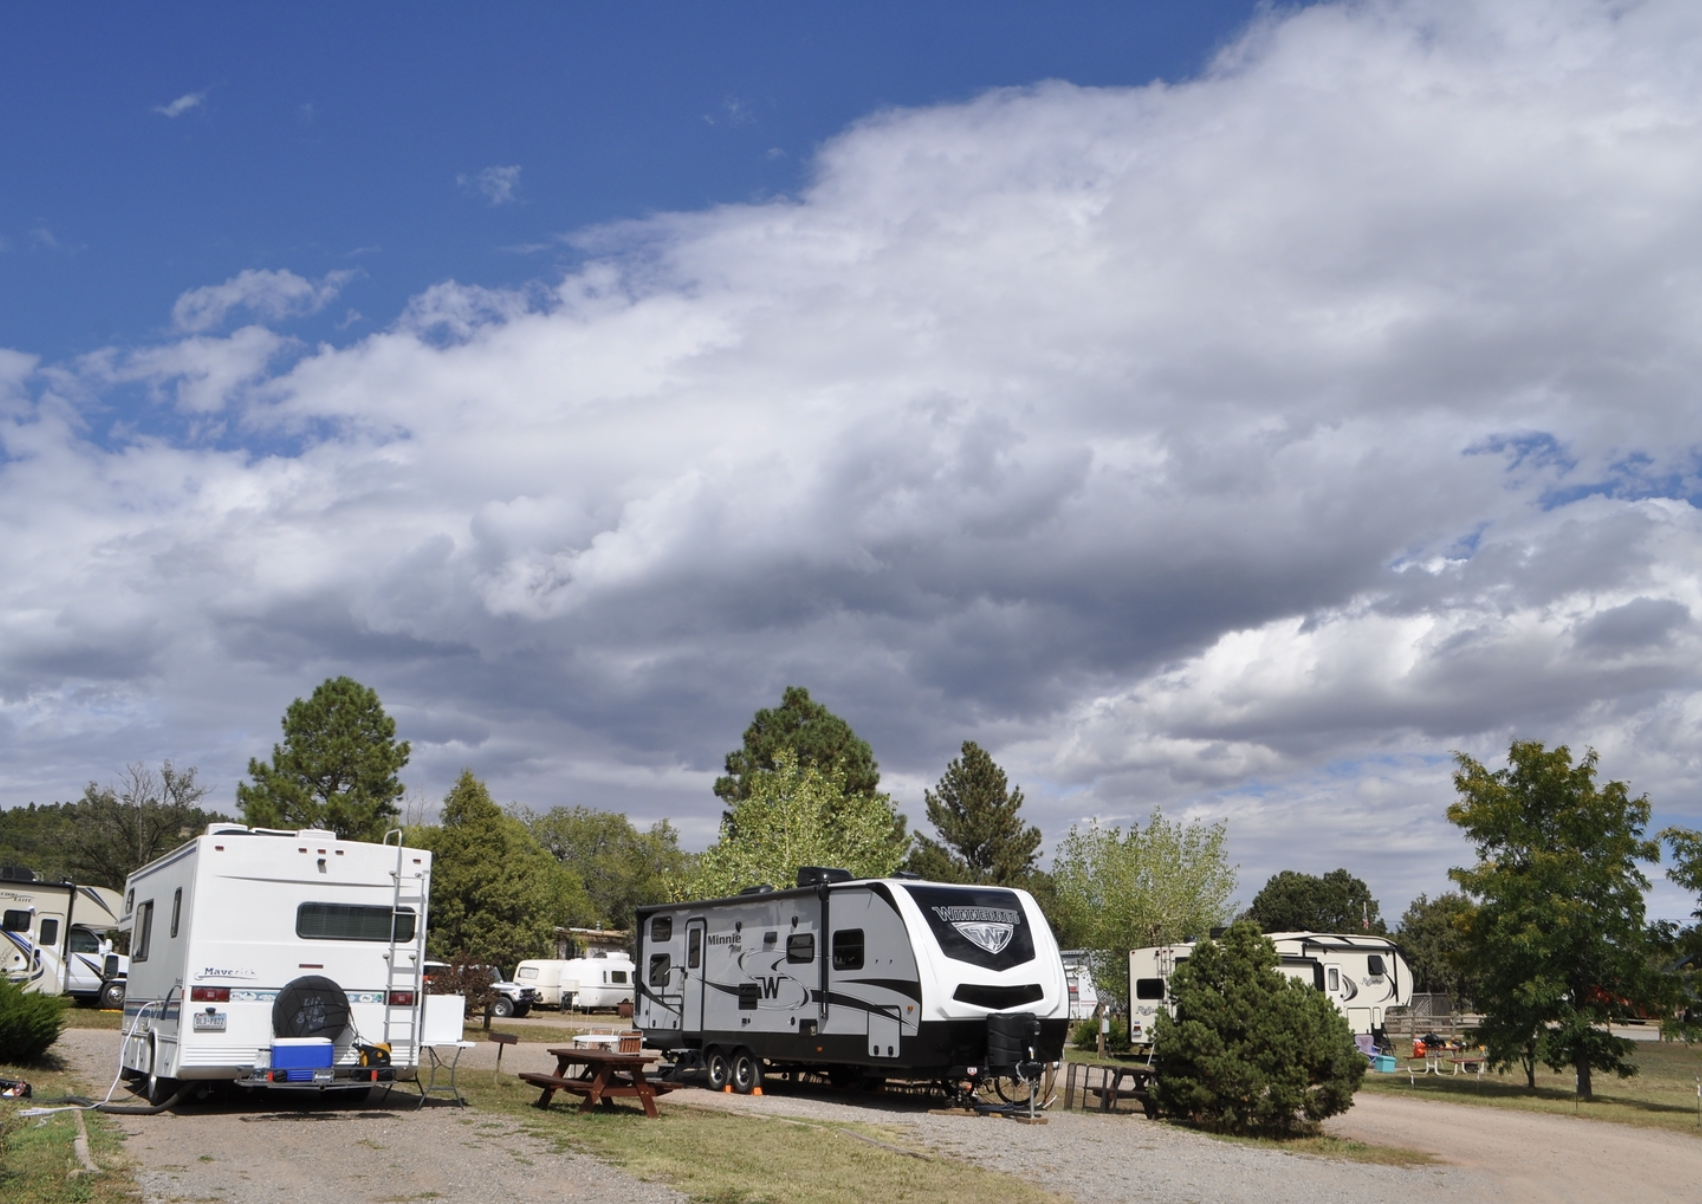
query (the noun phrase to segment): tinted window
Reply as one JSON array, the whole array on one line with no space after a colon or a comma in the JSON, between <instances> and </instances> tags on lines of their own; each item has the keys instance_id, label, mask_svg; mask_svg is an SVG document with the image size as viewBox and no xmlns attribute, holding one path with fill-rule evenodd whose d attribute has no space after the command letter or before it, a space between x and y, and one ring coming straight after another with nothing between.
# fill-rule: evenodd
<instances>
[{"instance_id":1,"label":"tinted window","mask_svg":"<svg viewBox=\"0 0 1702 1204\"><path fill-rule=\"evenodd\" d=\"M670 941L672 934L672 918L667 916L658 916L651 921L650 935L652 940L659 943Z\"/></svg>"},{"instance_id":2,"label":"tinted window","mask_svg":"<svg viewBox=\"0 0 1702 1204\"><path fill-rule=\"evenodd\" d=\"M703 928L693 927L688 932L687 969L696 969L700 968L703 940Z\"/></svg>"},{"instance_id":3,"label":"tinted window","mask_svg":"<svg viewBox=\"0 0 1702 1204\"><path fill-rule=\"evenodd\" d=\"M171 918L170 931L169 936L173 939L177 938L179 932L182 896L182 888L177 888L174 893Z\"/></svg>"},{"instance_id":4,"label":"tinted window","mask_svg":"<svg viewBox=\"0 0 1702 1204\"><path fill-rule=\"evenodd\" d=\"M949 958L990 969L1003 970L1029 962L1035 957L1031 926L1014 891L995 888L959 888L935 886L904 886L918 905L943 953Z\"/></svg>"},{"instance_id":5,"label":"tinted window","mask_svg":"<svg viewBox=\"0 0 1702 1204\"><path fill-rule=\"evenodd\" d=\"M99 939L95 934L84 929L73 929L69 937L69 952L89 954L98 953L100 949Z\"/></svg>"},{"instance_id":6,"label":"tinted window","mask_svg":"<svg viewBox=\"0 0 1702 1204\"><path fill-rule=\"evenodd\" d=\"M794 933L788 936L787 947L787 963L806 963L813 962L815 955L815 939L813 933Z\"/></svg>"},{"instance_id":7,"label":"tinted window","mask_svg":"<svg viewBox=\"0 0 1702 1204\"><path fill-rule=\"evenodd\" d=\"M59 921L55 919L43 919L41 923L38 944L45 948L56 946L58 942L58 935Z\"/></svg>"},{"instance_id":8,"label":"tinted window","mask_svg":"<svg viewBox=\"0 0 1702 1204\"><path fill-rule=\"evenodd\" d=\"M30 931L32 913L27 910L12 910L8 909L0 919L0 925L7 931L22 933L26 933Z\"/></svg>"},{"instance_id":9,"label":"tinted window","mask_svg":"<svg viewBox=\"0 0 1702 1204\"><path fill-rule=\"evenodd\" d=\"M352 940L390 942L392 914L390 907L309 902L298 905L296 927L297 936L307 939ZM413 941L415 934L415 913L405 908L394 912L395 940L403 943Z\"/></svg>"},{"instance_id":10,"label":"tinted window","mask_svg":"<svg viewBox=\"0 0 1702 1204\"><path fill-rule=\"evenodd\" d=\"M863 930L859 929L839 930L832 935L832 967L837 970L855 970L863 968L865 957L865 940Z\"/></svg>"},{"instance_id":11,"label":"tinted window","mask_svg":"<svg viewBox=\"0 0 1702 1204\"><path fill-rule=\"evenodd\" d=\"M134 963L148 960L150 947L151 929L154 907L153 900L142 902L139 908L136 919L134 944L131 958Z\"/></svg>"},{"instance_id":12,"label":"tinted window","mask_svg":"<svg viewBox=\"0 0 1702 1204\"><path fill-rule=\"evenodd\" d=\"M1384 960L1381 955L1372 954L1368 956L1368 971L1371 976L1382 976L1385 972Z\"/></svg>"},{"instance_id":13,"label":"tinted window","mask_svg":"<svg viewBox=\"0 0 1702 1204\"><path fill-rule=\"evenodd\" d=\"M669 954L652 954L649 962L648 981L651 986L660 987L667 987L671 969L671 959Z\"/></svg>"},{"instance_id":14,"label":"tinted window","mask_svg":"<svg viewBox=\"0 0 1702 1204\"><path fill-rule=\"evenodd\" d=\"M609 977L612 984L627 984L627 972L623 970L611 971Z\"/></svg>"},{"instance_id":15,"label":"tinted window","mask_svg":"<svg viewBox=\"0 0 1702 1204\"><path fill-rule=\"evenodd\" d=\"M1136 980L1135 995L1138 1000L1163 1000L1165 992L1164 980L1160 978L1142 978Z\"/></svg>"}]
</instances>

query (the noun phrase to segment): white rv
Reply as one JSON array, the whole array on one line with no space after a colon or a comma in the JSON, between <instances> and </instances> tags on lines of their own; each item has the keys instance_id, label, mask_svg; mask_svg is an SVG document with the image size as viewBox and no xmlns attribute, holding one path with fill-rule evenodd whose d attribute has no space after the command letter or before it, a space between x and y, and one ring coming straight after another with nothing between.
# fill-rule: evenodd
<instances>
[{"instance_id":1,"label":"white rv","mask_svg":"<svg viewBox=\"0 0 1702 1204\"><path fill-rule=\"evenodd\" d=\"M105 888L39 881L28 871L6 866L0 877L0 973L29 990L49 994L70 994L80 1002L119 1006L124 996L128 959L116 952L106 933L120 926L120 894Z\"/></svg>"},{"instance_id":2,"label":"white rv","mask_svg":"<svg viewBox=\"0 0 1702 1204\"><path fill-rule=\"evenodd\" d=\"M1413 987L1412 973L1396 945L1389 938L1367 934L1337 934L1294 932L1265 934L1277 947L1280 971L1318 988L1347 1018L1354 1035L1384 1039L1386 1009L1409 1005ZM1159 1007L1175 1015L1167 984L1177 965L1191 956L1193 943L1137 949L1128 954L1132 1042L1150 1041Z\"/></svg>"},{"instance_id":3,"label":"white rv","mask_svg":"<svg viewBox=\"0 0 1702 1204\"><path fill-rule=\"evenodd\" d=\"M1068 950L1062 952L1062 960L1069 988L1070 1002L1070 1020L1075 1021L1094 1018L1098 1015L1099 998L1093 978L1090 953L1082 950Z\"/></svg>"},{"instance_id":4,"label":"white rv","mask_svg":"<svg viewBox=\"0 0 1702 1204\"><path fill-rule=\"evenodd\" d=\"M764 1069L789 1068L825 1073L836 1079L889 1077L959 1082L987 1071L991 1030L1007 1031L1012 1021L1032 1023L1034 1060L1060 1059L1068 1025L1069 991L1055 939L1043 915L1028 892L994 887L948 885L904 878L853 881L846 871L805 867L795 889L752 888L737 897L638 908L637 959L640 975L635 1020L649 1046L674 1052L681 1070L700 1069L713 1089L731 1083L741 1094L759 1086Z\"/></svg>"},{"instance_id":5,"label":"white rv","mask_svg":"<svg viewBox=\"0 0 1702 1204\"><path fill-rule=\"evenodd\" d=\"M570 959L530 959L519 963L515 973L517 983L536 990L538 1006L586 1011L617 1008L621 1003L634 1001L635 964L624 951L593 950L585 957Z\"/></svg>"},{"instance_id":6,"label":"white rv","mask_svg":"<svg viewBox=\"0 0 1702 1204\"><path fill-rule=\"evenodd\" d=\"M424 995L421 982L432 854L396 844L342 840L326 830L279 831L213 823L206 833L133 873L126 886L123 917L132 934L122 1062L126 1077L145 1080L154 1103L172 1094L183 1080L233 1080L245 1086L350 1087L408 1077L417 1064Z\"/></svg>"}]
</instances>

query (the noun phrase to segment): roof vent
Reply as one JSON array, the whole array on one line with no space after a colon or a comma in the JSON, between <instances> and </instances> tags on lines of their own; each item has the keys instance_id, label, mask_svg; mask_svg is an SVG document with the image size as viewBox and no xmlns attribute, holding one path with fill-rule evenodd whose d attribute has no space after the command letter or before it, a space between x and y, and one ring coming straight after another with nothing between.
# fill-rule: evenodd
<instances>
[{"instance_id":1,"label":"roof vent","mask_svg":"<svg viewBox=\"0 0 1702 1204\"><path fill-rule=\"evenodd\" d=\"M797 878L797 886L802 887L817 885L853 881L853 875L849 870L834 867L804 866L799 868Z\"/></svg>"},{"instance_id":2,"label":"roof vent","mask_svg":"<svg viewBox=\"0 0 1702 1204\"><path fill-rule=\"evenodd\" d=\"M0 865L0 881L24 882L26 883L35 881L36 877L33 871L25 867L13 865Z\"/></svg>"}]
</instances>

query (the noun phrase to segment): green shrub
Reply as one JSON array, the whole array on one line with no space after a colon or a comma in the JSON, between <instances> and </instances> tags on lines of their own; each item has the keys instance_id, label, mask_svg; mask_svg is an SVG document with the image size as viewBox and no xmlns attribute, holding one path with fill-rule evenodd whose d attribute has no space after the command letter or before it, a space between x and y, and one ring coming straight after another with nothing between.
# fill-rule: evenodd
<instances>
[{"instance_id":1,"label":"green shrub","mask_svg":"<svg viewBox=\"0 0 1702 1204\"><path fill-rule=\"evenodd\" d=\"M25 992L21 987L0 977L0 1062L15 1065L36 1061L57 1040L64 1026L63 1003L58 997Z\"/></svg>"},{"instance_id":2,"label":"green shrub","mask_svg":"<svg viewBox=\"0 0 1702 1204\"><path fill-rule=\"evenodd\" d=\"M1287 1131L1347 1110L1366 1070L1366 1059L1356 1050L1346 1018L1316 988L1279 973L1276 947L1249 921L1233 925L1219 941L1201 941L1170 981L1176 1007L1175 1019L1161 1012L1156 1025L1154 1101L1163 1114L1230 1131Z\"/></svg>"},{"instance_id":3,"label":"green shrub","mask_svg":"<svg viewBox=\"0 0 1702 1204\"><path fill-rule=\"evenodd\" d=\"M1112 1017L1106 1037L1106 1053L1128 1053L1130 1046L1128 1024L1124 1018ZM1096 1019L1078 1021L1071 1030L1071 1042L1077 1049L1096 1050L1100 1021Z\"/></svg>"},{"instance_id":4,"label":"green shrub","mask_svg":"<svg viewBox=\"0 0 1702 1204\"><path fill-rule=\"evenodd\" d=\"M1097 1037L1099 1029L1099 1020L1090 1018L1076 1023L1072 1026L1070 1040L1075 1049L1092 1050L1097 1048Z\"/></svg>"}]
</instances>

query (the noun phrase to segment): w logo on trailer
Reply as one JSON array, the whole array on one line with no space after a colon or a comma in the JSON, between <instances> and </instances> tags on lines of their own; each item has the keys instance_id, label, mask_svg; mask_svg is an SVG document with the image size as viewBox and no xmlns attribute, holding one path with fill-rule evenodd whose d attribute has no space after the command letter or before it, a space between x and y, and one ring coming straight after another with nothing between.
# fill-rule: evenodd
<instances>
[{"instance_id":1,"label":"w logo on trailer","mask_svg":"<svg viewBox=\"0 0 1702 1204\"><path fill-rule=\"evenodd\" d=\"M990 954L997 954L1004 950L1010 942L1021 919L1020 911L1006 909L969 906L939 906L932 908L942 921L948 923L967 940Z\"/></svg>"}]
</instances>

